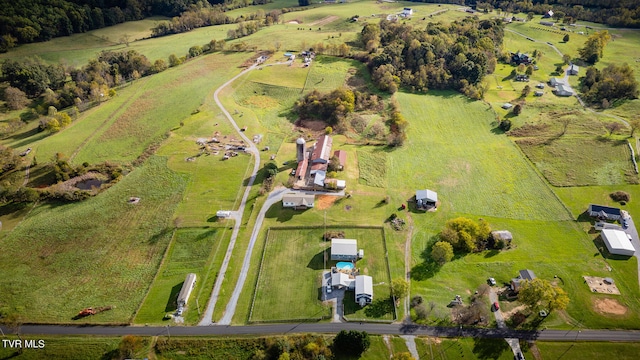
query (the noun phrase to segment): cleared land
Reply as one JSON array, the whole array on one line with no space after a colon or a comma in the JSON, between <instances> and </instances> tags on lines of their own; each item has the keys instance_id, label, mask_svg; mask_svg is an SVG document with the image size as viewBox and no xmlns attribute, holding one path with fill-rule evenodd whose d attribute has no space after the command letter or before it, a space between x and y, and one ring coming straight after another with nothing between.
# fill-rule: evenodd
<instances>
[{"instance_id":1,"label":"cleared land","mask_svg":"<svg viewBox=\"0 0 640 360\"><path fill-rule=\"evenodd\" d=\"M0 286L3 290L2 306L24 318L36 322L69 322L82 308L115 305L115 309L81 320L85 322L128 322L141 302L156 271L172 233L167 225L185 187L185 179L166 168L166 158L152 157L144 166L134 171L99 196L76 204L52 204L40 205L18 226L2 240L3 250L0 254ZM130 196L140 197L141 201L135 205L126 203Z\"/></svg>"},{"instance_id":2,"label":"cleared land","mask_svg":"<svg viewBox=\"0 0 640 360\"><path fill-rule=\"evenodd\" d=\"M137 314L134 322L143 324L150 323L161 323L165 314L174 312L176 308L176 301L187 273L195 273L197 277L196 286L192 292L185 314L187 324L198 321L200 311L208 301L215 278L228 244L230 233L226 228L190 229L185 228L176 231L170 248L163 264L160 268L158 274L149 291L145 300Z\"/></svg>"},{"instance_id":3,"label":"cleared land","mask_svg":"<svg viewBox=\"0 0 640 360\"><path fill-rule=\"evenodd\" d=\"M569 215L544 181L535 171L509 139L493 132L495 115L492 110L480 102L472 102L457 94L447 92L433 95L396 94L404 115L409 121L408 138L404 146L389 153L389 187L412 194L417 189L429 188L436 191L448 211L516 219L543 220L569 220Z\"/></svg>"},{"instance_id":4,"label":"cleared land","mask_svg":"<svg viewBox=\"0 0 640 360\"><path fill-rule=\"evenodd\" d=\"M299 319L314 319L329 315L328 307L321 305L323 290L321 282L322 269L330 269L336 262L330 260L330 243L322 240L323 229L292 230L269 229L266 245L254 297L253 310L250 320L254 322L267 321L285 321ZM344 228L346 238L358 239L358 246L364 249L365 257L356 264L362 274L373 276L374 288L374 299L383 299L389 296L389 278L380 229ZM382 313L373 315L364 313L364 309L358 309L359 314L351 315L357 318L393 318L393 313ZM347 292L346 297L353 296L353 292ZM281 301L288 298L292 301Z\"/></svg>"},{"instance_id":5,"label":"cleared land","mask_svg":"<svg viewBox=\"0 0 640 360\"><path fill-rule=\"evenodd\" d=\"M603 342L599 343L591 342L573 342L569 343L555 342L537 342L536 344L544 358L549 358L553 359L560 358L585 359L594 359L606 357L610 357L618 359L636 359L639 352L640 354L640 344L636 343L613 343Z\"/></svg>"}]
</instances>

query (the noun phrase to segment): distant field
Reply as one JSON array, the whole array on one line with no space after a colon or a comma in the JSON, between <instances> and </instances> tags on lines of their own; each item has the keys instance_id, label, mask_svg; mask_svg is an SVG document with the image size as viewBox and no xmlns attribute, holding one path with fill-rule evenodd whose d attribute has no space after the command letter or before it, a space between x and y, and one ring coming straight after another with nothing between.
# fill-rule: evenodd
<instances>
[{"instance_id":1,"label":"distant field","mask_svg":"<svg viewBox=\"0 0 640 360\"><path fill-rule=\"evenodd\" d=\"M162 319L166 313L173 313L176 309L176 301L187 273L196 273L197 277L196 286L192 292L185 314L187 323L195 323L199 318L200 311L204 311L209 299L217 273L228 244L229 237L231 233L224 228L192 228L188 229L180 229L176 231L169 251L159 272L148 293L145 300L135 318L135 322L140 324L169 322Z\"/></svg>"},{"instance_id":2,"label":"distant field","mask_svg":"<svg viewBox=\"0 0 640 360\"><path fill-rule=\"evenodd\" d=\"M583 359L595 359L605 357L611 357L624 360L630 360L637 359L637 354L640 353L640 344L636 343L622 343L600 342L551 342L537 341L536 345L540 351L541 355L545 358L554 359L560 358Z\"/></svg>"},{"instance_id":3,"label":"distant field","mask_svg":"<svg viewBox=\"0 0 640 360\"><path fill-rule=\"evenodd\" d=\"M413 192L417 189L429 188L439 193L439 200L454 212L519 219L568 220L569 215L548 187L509 139L504 136L492 132L494 117L493 111L480 102L474 102L454 93L437 93L431 95L419 95L400 93L396 95L405 117L408 121L408 139L403 147L389 152L389 186L395 189Z\"/></svg>"},{"instance_id":4,"label":"distant field","mask_svg":"<svg viewBox=\"0 0 640 360\"><path fill-rule=\"evenodd\" d=\"M322 229L282 230L270 229L254 296L253 311L250 320L255 322L315 318L328 315L329 311L321 303L321 298L324 293L320 276L325 265L324 256L330 257L330 242L326 242L321 239L323 233ZM380 229L345 228L345 237L358 239L358 246L363 248L365 252L364 258L358 261L357 266L363 274L372 276L374 284L385 283L374 286L374 300L385 299L389 293L389 278ZM346 315L356 318L374 318L365 314L366 308ZM393 319L393 312L376 318ZM327 259L326 264L327 270L336 262ZM282 299L297 299L290 302L283 302ZM345 297L353 296L353 292L347 292Z\"/></svg>"},{"instance_id":5,"label":"distant field","mask_svg":"<svg viewBox=\"0 0 640 360\"><path fill-rule=\"evenodd\" d=\"M184 178L166 168L166 159L154 156L142 167L134 171L101 195L79 203L65 204L47 204L39 206L17 227L2 240L3 250L0 254L0 285L4 295L2 304L10 312L34 322L69 322L82 308L115 305L115 309L80 321L94 323L127 322L131 319L155 274L171 235L167 224L186 186ZM134 206L126 202L132 196L141 197L140 203Z\"/></svg>"}]
</instances>

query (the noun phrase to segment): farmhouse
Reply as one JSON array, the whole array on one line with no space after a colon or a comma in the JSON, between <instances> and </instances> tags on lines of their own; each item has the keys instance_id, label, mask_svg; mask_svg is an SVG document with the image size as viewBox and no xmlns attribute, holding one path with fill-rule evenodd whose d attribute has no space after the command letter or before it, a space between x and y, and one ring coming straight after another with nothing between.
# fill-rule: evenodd
<instances>
[{"instance_id":1,"label":"farmhouse","mask_svg":"<svg viewBox=\"0 0 640 360\"><path fill-rule=\"evenodd\" d=\"M334 156L338 158L339 162L339 169L342 170L344 169L344 166L346 162L346 152L343 150L337 150L334 152Z\"/></svg>"},{"instance_id":2,"label":"farmhouse","mask_svg":"<svg viewBox=\"0 0 640 360\"><path fill-rule=\"evenodd\" d=\"M602 239L604 242L609 252L609 253L617 255L633 256L635 252L635 249L628 238L626 233L624 231L612 229L603 229L601 235Z\"/></svg>"},{"instance_id":3,"label":"farmhouse","mask_svg":"<svg viewBox=\"0 0 640 360\"><path fill-rule=\"evenodd\" d=\"M314 202L315 196L312 194L288 193L284 195L282 200L284 208L303 209L314 208Z\"/></svg>"},{"instance_id":4,"label":"farmhouse","mask_svg":"<svg viewBox=\"0 0 640 360\"><path fill-rule=\"evenodd\" d=\"M186 306L189 298L192 291L195 286L196 280L196 273L189 273L186 277L180 292L177 299L178 312L181 313L182 308Z\"/></svg>"},{"instance_id":5,"label":"farmhouse","mask_svg":"<svg viewBox=\"0 0 640 360\"><path fill-rule=\"evenodd\" d=\"M551 78L549 81L550 86L553 87L558 86L556 85L564 84L563 81L560 80L556 78Z\"/></svg>"},{"instance_id":6,"label":"farmhouse","mask_svg":"<svg viewBox=\"0 0 640 360\"><path fill-rule=\"evenodd\" d=\"M416 190L416 205L418 209L422 210L435 209L437 206L438 197L436 192L429 190Z\"/></svg>"},{"instance_id":7,"label":"farmhouse","mask_svg":"<svg viewBox=\"0 0 640 360\"><path fill-rule=\"evenodd\" d=\"M577 65L571 64L571 65L568 71L569 75L578 75L579 71L579 67Z\"/></svg>"},{"instance_id":8,"label":"farmhouse","mask_svg":"<svg viewBox=\"0 0 640 360\"><path fill-rule=\"evenodd\" d=\"M354 289L355 285L355 279L347 274L342 272L335 272L333 273L332 274L332 280L331 284L333 287L342 288Z\"/></svg>"},{"instance_id":9,"label":"farmhouse","mask_svg":"<svg viewBox=\"0 0 640 360\"><path fill-rule=\"evenodd\" d=\"M564 84L559 84L555 87L557 88L554 90L555 95L563 97L568 97L573 95L573 92L569 90L568 89Z\"/></svg>"},{"instance_id":10,"label":"farmhouse","mask_svg":"<svg viewBox=\"0 0 640 360\"><path fill-rule=\"evenodd\" d=\"M516 292L519 291L522 282L526 280L530 281L536 278L535 274L530 270L520 270L517 278L513 278L511 281L511 289Z\"/></svg>"},{"instance_id":11,"label":"farmhouse","mask_svg":"<svg viewBox=\"0 0 640 360\"><path fill-rule=\"evenodd\" d=\"M515 65L523 64L527 65L530 64L531 60L528 54L523 53L519 52L515 52L517 53L511 53L511 62L517 64Z\"/></svg>"},{"instance_id":12,"label":"farmhouse","mask_svg":"<svg viewBox=\"0 0 640 360\"><path fill-rule=\"evenodd\" d=\"M331 260L341 260L354 261L358 259L357 240L353 239L331 239Z\"/></svg>"},{"instance_id":13,"label":"farmhouse","mask_svg":"<svg viewBox=\"0 0 640 360\"><path fill-rule=\"evenodd\" d=\"M362 307L373 302L373 285L371 276L363 275L358 275L355 279L355 301Z\"/></svg>"},{"instance_id":14,"label":"farmhouse","mask_svg":"<svg viewBox=\"0 0 640 360\"><path fill-rule=\"evenodd\" d=\"M622 216L621 209L600 205L590 204L588 210L589 216L602 220L608 220L612 221L619 220Z\"/></svg>"}]
</instances>

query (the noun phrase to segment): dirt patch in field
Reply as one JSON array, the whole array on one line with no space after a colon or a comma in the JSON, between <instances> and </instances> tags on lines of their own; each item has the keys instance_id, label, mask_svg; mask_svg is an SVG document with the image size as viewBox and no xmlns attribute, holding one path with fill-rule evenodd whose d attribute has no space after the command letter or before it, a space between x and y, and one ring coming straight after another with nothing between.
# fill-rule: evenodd
<instances>
[{"instance_id":1,"label":"dirt patch in field","mask_svg":"<svg viewBox=\"0 0 640 360\"><path fill-rule=\"evenodd\" d=\"M520 311L522 311L527 308L526 307L525 305L520 305L508 311L503 311L502 314L505 319L509 319L510 318L515 314Z\"/></svg>"},{"instance_id":2,"label":"dirt patch in field","mask_svg":"<svg viewBox=\"0 0 640 360\"><path fill-rule=\"evenodd\" d=\"M320 20L310 23L309 26L323 26L336 20L340 17L337 16L328 16Z\"/></svg>"},{"instance_id":3,"label":"dirt patch in field","mask_svg":"<svg viewBox=\"0 0 640 360\"><path fill-rule=\"evenodd\" d=\"M286 23L290 24L300 24L300 21L296 20L293 20Z\"/></svg>"},{"instance_id":4,"label":"dirt patch in field","mask_svg":"<svg viewBox=\"0 0 640 360\"><path fill-rule=\"evenodd\" d=\"M324 134L326 129L327 125L324 121L316 120L311 120L305 119L307 120L299 120L295 122L294 130L297 130L305 132L311 132L313 136L319 136Z\"/></svg>"},{"instance_id":5,"label":"dirt patch in field","mask_svg":"<svg viewBox=\"0 0 640 360\"><path fill-rule=\"evenodd\" d=\"M594 302L594 307L597 312L603 314L623 315L627 313L628 309L627 307L621 304L615 299L595 299Z\"/></svg>"},{"instance_id":6,"label":"dirt patch in field","mask_svg":"<svg viewBox=\"0 0 640 360\"><path fill-rule=\"evenodd\" d=\"M615 294L620 295L620 292L616 285L606 282L604 278L600 277L582 276L592 292L603 293Z\"/></svg>"},{"instance_id":7,"label":"dirt patch in field","mask_svg":"<svg viewBox=\"0 0 640 360\"><path fill-rule=\"evenodd\" d=\"M316 199L316 203L315 207L320 210L328 209L330 207L338 200L338 196L323 195L319 195Z\"/></svg>"}]
</instances>

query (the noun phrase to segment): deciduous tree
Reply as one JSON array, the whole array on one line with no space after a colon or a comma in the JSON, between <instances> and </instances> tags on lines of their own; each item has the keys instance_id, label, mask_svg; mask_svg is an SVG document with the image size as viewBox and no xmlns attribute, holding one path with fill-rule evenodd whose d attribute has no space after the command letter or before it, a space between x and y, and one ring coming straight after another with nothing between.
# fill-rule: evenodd
<instances>
[{"instance_id":1,"label":"deciduous tree","mask_svg":"<svg viewBox=\"0 0 640 360\"><path fill-rule=\"evenodd\" d=\"M432 259L438 263L438 264L442 265L451 260L454 256L453 249L452 245L448 242L444 241L440 241L435 243L432 249L431 254Z\"/></svg>"},{"instance_id":2,"label":"deciduous tree","mask_svg":"<svg viewBox=\"0 0 640 360\"><path fill-rule=\"evenodd\" d=\"M11 110L19 110L23 108L31 102L27 97L25 93L21 90L17 88L9 86L5 90L4 95L7 107Z\"/></svg>"},{"instance_id":3,"label":"deciduous tree","mask_svg":"<svg viewBox=\"0 0 640 360\"><path fill-rule=\"evenodd\" d=\"M562 310L566 308L569 302L569 298L564 290L550 283L548 280L538 278L531 280L526 280L521 283L517 299L531 309L534 310L541 306L546 308L550 312L554 310Z\"/></svg>"},{"instance_id":4,"label":"deciduous tree","mask_svg":"<svg viewBox=\"0 0 640 360\"><path fill-rule=\"evenodd\" d=\"M409 284L405 279L401 278L397 278L392 280L391 285L391 289L393 296L397 299L402 298L407 296L409 291Z\"/></svg>"}]
</instances>

